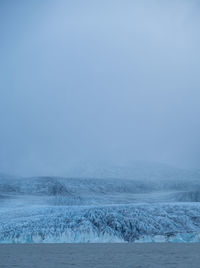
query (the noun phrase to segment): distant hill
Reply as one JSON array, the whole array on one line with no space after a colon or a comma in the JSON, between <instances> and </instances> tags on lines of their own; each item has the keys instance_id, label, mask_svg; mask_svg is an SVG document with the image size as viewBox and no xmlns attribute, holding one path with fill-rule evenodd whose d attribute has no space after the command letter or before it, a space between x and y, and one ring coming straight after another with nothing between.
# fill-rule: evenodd
<instances>
[{"instance_id":1,"label":"distant hill","mask_svg":"<svg viewBox=\"0 0 200 268\"><path fill-rule=\"evenodd\" d=\"M153 162L135 161L131 163L126 163L118 165L107 164L103 163L78 163L71 166L67 168L66 173L66 177L87 178L114 178L123 179L144 180L150 180L154 179L157 180L180 179L187 179L191 178L192 179L199 178L200 174L199 170L187 170L174 167L165 164Z\"/></svg>"}]
</instances>

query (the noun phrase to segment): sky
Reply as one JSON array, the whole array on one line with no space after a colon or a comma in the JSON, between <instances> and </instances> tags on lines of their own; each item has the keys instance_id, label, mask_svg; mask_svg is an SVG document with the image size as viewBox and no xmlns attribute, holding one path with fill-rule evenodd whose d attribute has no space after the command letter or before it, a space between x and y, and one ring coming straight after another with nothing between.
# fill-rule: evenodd
<instances>
[{"instance_id":1,"label":"sky","mask_svg":"<svg viewBox=\"0 0 200 268\"><path fill-rule=\"evenodd\" d=\"M70 165L87 162L111 162L116 164L138 160L160 162L183 168L200 168L200 73L200 8L199 1L171 0L103 0L99 1L87 0L45 0L41 1L37 0L0 0L0 172L25 175L64 175Z\"/></svg>"}]
</instances>

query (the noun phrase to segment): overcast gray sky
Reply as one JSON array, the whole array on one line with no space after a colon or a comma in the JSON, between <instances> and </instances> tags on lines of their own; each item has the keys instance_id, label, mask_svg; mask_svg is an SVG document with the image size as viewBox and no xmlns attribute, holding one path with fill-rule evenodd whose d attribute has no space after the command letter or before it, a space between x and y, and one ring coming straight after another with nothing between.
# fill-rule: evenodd
<instances>
[{"instance_id":1,"label":"overcast gray sky","mask_svg":"<svg viewBox=\"0 0 200 268\"><path fill-rule=\"evenodd\" d=\"M200 56L200 6L198 1L170 0L149 0L143 1L119 0L84 1L80 0L68 1L60 0L28 1L0 0L0 171L16 174L30 175L41 174L64 174L67 166L80 161L106 161L115 163L138 160L162 162L185 168L200 168Z\"/></svg>"}]
</instances>

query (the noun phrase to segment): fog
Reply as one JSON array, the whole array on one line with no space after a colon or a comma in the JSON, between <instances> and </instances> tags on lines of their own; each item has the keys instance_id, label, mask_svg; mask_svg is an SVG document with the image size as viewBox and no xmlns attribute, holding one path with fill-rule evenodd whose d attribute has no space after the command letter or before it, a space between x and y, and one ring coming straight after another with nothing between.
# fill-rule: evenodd
<instances>
[{"instance_id":1,"label":"fog","mask_svg":"<svg viewBox=\"0 0 200 268\"><path fill-rule=\"evenodd\" d=\"M69 165L81 162L107 162L116 164L138 160L160 162L184 168L200 168L200 123L199 119L200 109L200 81L199 77L200 61L200 7L198 1L170 0L161 1L155 0L138 1L120 0L85 1L77 0L73 1L63 0L25 1L0 0L0 166L0 172L25 175L46 174L63 175Z\"/></svg>"}]
</instances>

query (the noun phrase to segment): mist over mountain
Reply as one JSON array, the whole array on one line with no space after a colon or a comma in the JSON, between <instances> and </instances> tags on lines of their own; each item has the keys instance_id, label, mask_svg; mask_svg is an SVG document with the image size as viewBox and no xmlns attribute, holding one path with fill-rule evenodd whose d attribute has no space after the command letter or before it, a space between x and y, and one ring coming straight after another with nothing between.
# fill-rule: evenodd
<instances>
[{"instance_id":1,"label":"mist over mountain","mask_svg":"<svg viewBox=\"0 0 200 268\"><path fill-rule=\"evenodd\" d=\"M104 162L89 162L83 162L85 163L78 162L70 166L72 167L66 167L65 177L90 178L114 178L125 179L146 180L151 179L155 180L159 180L178 179L188 179L198 177L198 170L194 169L184 169L175 167L165 164L156 162L138 161L126 162L122 162L118 164L112 164Z\"/></svg>"},{"instance_id":2,"label":"mist over mountain","mask_svg":"<svg viewBox=\"0 0 200 268\"><path fill-rule=\"evenodd\" d=\"M200 43L199 28L200 22L198 1L171 1L145 0L137 1L103 0L99 2L77 0L72 2L63 0L53 1L28 1L12 2L1 0L0 5L0 32L1 36L0 53L1 58L0 67L0 149L0 171L11 174L27 176L44 175L65 176L67 167L77 162L109 162L118 163L134 161L138 159L165 163L183 168L199 168L200 150L199 138L200 134L199 116L200 112L199 99L199 84Z\"/></svg>"}]
</instances>

